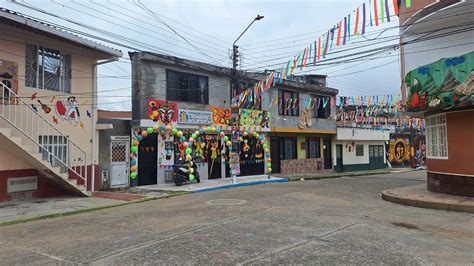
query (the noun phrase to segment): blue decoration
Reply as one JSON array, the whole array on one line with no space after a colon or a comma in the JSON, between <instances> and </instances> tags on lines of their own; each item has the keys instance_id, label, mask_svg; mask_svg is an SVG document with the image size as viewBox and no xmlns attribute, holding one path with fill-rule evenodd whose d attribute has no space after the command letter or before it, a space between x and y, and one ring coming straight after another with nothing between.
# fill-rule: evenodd
<instances>
[{"instance_id":1,"label":"blue decoration","mask_svg":"<svg viewBox=\"0 0 474 266\"><path fill-rule=\"evenodd\" d=\"M186 137L185 136L181 136L180 140L181 142L185 142L186 141Z\"/></svg>"},{"instance_id":2,"label":"blue decoration","mask_svg":"<svg viewBox=\"0 0 474 266\"><path fill-rule=\"evenodd\" d=\"M166 127L164 126L166 125L160 125L159 129L161 130L159 131L164 131Z\"/></svg>"},{"instance_id":3,"label":"blue decoration","mask_svg":"<svg viewBox=\"0 0 474 266\"><path fill-rule=\"evenodd\" d=\"M216 130L217 133L220 133L221 130L220 127L217 127Z\"/></svg>"},{"instance_id":4,"label":"blue decoration","mask_svg":"<svg viewBox=\"0 0 474 266\"><path fill-rule=\"evenodd\" d=\"M430 68L428 67L424 67L426 66L418 68L418 73L425 75L429 74L430 72Z\"/></svg>"},{"instance_id":5,"label":"blue decoration","mask_svg":"<svg viewBox=\"0 0 474 266\"><path fill-rule=\"evenodd\" d=\"M131 161L131 165L136 165L137 164L137 160L136 159L132 159Z\"/></svg>"},{"instance_id":6,"label":"blue decoration","mask_svg":"<svg viewBox=\"0 0 474 266\"><path fill-rule=\"evenodd\" d=\"M464 56L459 56L461 57L456 57L449 59L448 58L445 62L446 66L455 66L459 64L461 64L465 62L465 60Z\"/></svg>"},{"instance_id":7,"label":"blue decoration","mask_svg":"<svg viewBox=\"0 0 474 266\"><path fill-rule=\"evenodd\" d=\"M203 134L203 130L200 128L199 130L200 134Z\"/></svg>"},{"instance_id":8,"label":"blue decoration","mask_svg":"<svg viewBox=\"0 0 474 266\"><path fill-rule=\"evenodd\" d=\"M140 135L137 135L137 137L136 137L138 141L144 140L142 139L144 138Z\"/></svg>"}]
</instances>

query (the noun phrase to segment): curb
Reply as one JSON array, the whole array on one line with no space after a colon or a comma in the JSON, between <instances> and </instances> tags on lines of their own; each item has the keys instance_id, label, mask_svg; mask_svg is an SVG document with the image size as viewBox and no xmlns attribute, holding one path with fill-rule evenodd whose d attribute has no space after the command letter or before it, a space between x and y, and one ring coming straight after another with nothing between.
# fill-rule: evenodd
<instances>
[{"instance_id":1,"label":"curb","mask_svg":"<svg viewBox=\"0 0 474 266\"><path fill-rule=\"evenodd\" d=\"M423 200L417 200L408 198L404 198L393 194L388 190L384 190L381 194L382 199L390 202L407 206L417 207L421 208L441 210L450 211L461 212L474 213L474 206L465 205L459 204L455 204L436 202L429 201Z\"/></svg>"},{"instance_id":2,"label":"curb","mask_svg":"<svg viewBox=\"0 0 474 266\"><path fill-rule=\"evenodd\" d=\"M8 221L0 222L0 227L5 226L18 224L32 222L45 219L61 217L70 216L77 214L85 213L90 212L107 209L111 208L124 206L139 203L141 203L153 200L164 199L182 195L188 194L186 191L181 193L176 193L159 197L152 197L146 196L140 200L130 201L122 203L108 205L96 207L87 208L83 209L70 211L38 216L31 217Z\"/></svg>"},{"instance_id":3,"label":"curb","mask_svg":"<svg viewBox=\"0 0 474 266\"><path fill-rule=\"evenodd\" d=\"M319 176L310 176L304 177L306 176L292 177L288 177L288 182L300 181L301 178L304 178L306 180L316 180L327 179L345 177L364 176L382 174L389 174L393 173L392 170L383 170L385 171L371 172L359 172L361 173L355 172L351 172L343 173L332 175L327 176L323 175ZM402 172L395 172L398 173L404 173Z\"/></svg>"},{"instance_id":4,"label":"curb","mask_svg":"<svg viewBox=\"0 0 474 266\"><path fill-rule=\"evenodd\" d=\"M268 180L266 180L250 182L238 184L232 184L216 187L209 188L197 189L189 192L194 193L198 193L212 191L216 190L227 189L237 187L241 187L257 185L261 184L272 183L280 183L289 182L289 180L284 178L280 178L282 179Z\"/></svg>"}]
</instances>

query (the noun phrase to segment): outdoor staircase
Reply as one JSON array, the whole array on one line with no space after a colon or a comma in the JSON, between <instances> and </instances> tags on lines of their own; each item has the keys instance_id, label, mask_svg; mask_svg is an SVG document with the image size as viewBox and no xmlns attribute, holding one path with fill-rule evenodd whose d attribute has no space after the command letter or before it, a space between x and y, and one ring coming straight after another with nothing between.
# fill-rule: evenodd
<instances>
[{"instance_id":1,"label":"outdoor staircase","mask_svg":"<svg viewBox=\"0 0 474 266\"><path fill-rule=\"evenodd\" d=\"M0 145L3 150L8 151L17 157L25 160L47 178L55 180L58 185L75 194L86 196L92 195L87 189L88 174L87 167L86 153L67 136L52 124L29 104L7 87L0 82Z\"/></svg>"}]
</instances>

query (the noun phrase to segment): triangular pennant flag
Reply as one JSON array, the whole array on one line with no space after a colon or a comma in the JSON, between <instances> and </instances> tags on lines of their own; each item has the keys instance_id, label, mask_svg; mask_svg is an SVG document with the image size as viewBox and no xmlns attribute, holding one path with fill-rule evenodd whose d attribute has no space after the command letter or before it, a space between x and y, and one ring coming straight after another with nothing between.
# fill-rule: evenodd
<instances>
[{"instance_id":1,"label":"triangular pennant flag","mask_svg":"<svg viewBox=\"0 0 474 266\"><path fill-rule=\"evenodd\" d=\"M350 13L347 18L348 18L347 21L347 28L348 38L350 41L350 31L351 33L350 28Z\"/></svg>"},{"instance_id":2,"label":"triangular pennant flag","mask_svg":"<svg viewBox=\"0 0 474 266\"><path fill-rule=\"evenodd\" d=\"M340 44L341 35L342 25L342 21L340 21L338 25L338 29L336 41L336 46L339 46Z\"/></svg>"},{"instance_id":3,"label":"triangular pennant flag","mask_svg":"<svg viewBox=\"0 0 474 266\"><path fill-rule=\"evenodd\" d=\"M333 26L333 28L331 30L331 39L330 50L332 50L333 46L334 38L335 26Z\"/></svg>"},{"instance_id":4,"label":"triangular pennant flag","mask_svg":"<svg viewBox=\"0 0 474 266\"><path fill-rule=\"evenodd\" d=\"M371 2L372 0L369 0L369 5L368 7L370 15L370 26L373 26L372 11L371 4L372 6ZM376 1L378 0L373 0L375 1Z\"/></svg>"},{"instance_id":5,"label":"triangular pennant flag","mask_svg":"<svg viewBox=\"0 0 474 266\"><path fill-rule=\"evenodd\" d=\"M380 3L381 19L381 23L384 23L385 21L385 13L384 0L380 0L380 2L378 3Z\"/></svg>"},{"instance_id":6,"label":"triangular pennant flag","mask_svg":"<svg viewBox=\"0 0 474 266\"><path fill-rule=\"evenodd\" d=\"M321 37L319 37L318 40L318 47L317 56L317 60L320 61L321 49Z\"/></svg>"},{"instance_id":7,"label":"triangular pennant flag","mask_svg":"<svg viewBox=\"0 0 474 266\"><path fill-rule=\"evenodd\" d=\"M365 30L366 18L366 7L364 2L363 4L363 8L362 13L363 17L362 22L362 34L365 34ZM393 0L395 1L397 0Z\"/></svg>"},{"instance_id":8,"label":"triangular pennant flag","mask_svg":"<svg viewBox=\"0 0 474 266\"><path fill-rule=\"evenodd\" d=\"M375 26L377 27L379 24L378 17L378 13L377 0L373 0L374 4L374 14Z\"/></svg>"},{"instance_id":9,"label":"triangular pennant flag","mask_svg":"<svg viewBox=\"0 0 474 266\"><path fill-rule=\"evenodd\" d=\"M398 0L393 0L394 12L397 17L399 13L398 6Z\"/></svg>"},{"instance_id":10,"label":"triangular pennant flag","mask_svg":"<svg viewBox=\"0 0 474 266\"><path fill-rule=\"evenodd\" d=\"M406 0L406 8L410 8L411 6L411 0Z\"/></svg>"},{"instance_id":11,"label":"triangular pennant flag","mask_svg":"<svg viewBox=\"0 0 474 266\"><path fill-rule=\"evenodd\" d=\"M390 22L390 14L388 0L384 0L385 4L385 8L386 12L387 22Z\"/></svg>"},{"instance_id":12,"label":"triangular pennant flag","mask_svg":"<svg viewBox=\"0 0 474 266\"><path fill-rule=\"evenodd\" d=\"M343 45L346 45L347 29L347 19L345 16L344 21L344 34L343 41Z\"/></svg>"}]
</instances>

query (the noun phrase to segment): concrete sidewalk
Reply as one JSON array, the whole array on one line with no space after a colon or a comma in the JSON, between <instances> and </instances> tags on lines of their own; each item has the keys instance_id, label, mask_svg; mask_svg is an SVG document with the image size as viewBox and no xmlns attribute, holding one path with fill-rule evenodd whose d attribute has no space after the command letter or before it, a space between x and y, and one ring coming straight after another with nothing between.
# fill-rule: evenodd
<instances>
[{"instance_id":1,"label":"concrete sidewalk","mask_svg":"<svg viewBox=\"0 0 474 266\"><path fill-rule=\"evenodd\" d=\"M210 180L202 180L201 183L195 183L181 186L177 186L173 183L153 185L141 186L135 188L134 191L139 191L138 194L147 194L151 192L169 191L174 192L202 192L235 187L246 186L269 183L280 182L289 182L286 178L271 176L269 180L267 175L260 175L256 176L237 177L234 185L231 178L225 178Z\"/></svg>"},{"instance_id":2,"label":"concrete sidewalk","mask_svg":"<svg viewBox=\"0 0 474 266\"><path fill-rule=\"evenodd\" d=\"M427 190L426 184L419 185L401 188L390 189L382 192L382 198L385 200L396 203L409 206L450 211L474 213L474 198L470 197L451 195L440 193L434 193Z\"/></svg>"},{"instance_id":3,"label":"concrete sidewalk","mask_svg":"<svg viewBox=\"0 0 474 266\"><path fill-rule=\"evenodd\" d=\"M26 221L41 218L52 217L67 214L79 213L80 212L109 207L122 205L127 203L127 201L112 199L97 197L75 197L66 196L62 197L58 197L39 199L29 201L13 202L15 201L3 202L0 205L0 225L12 223L14 221Z\"/></svg>"}]
</instances>

